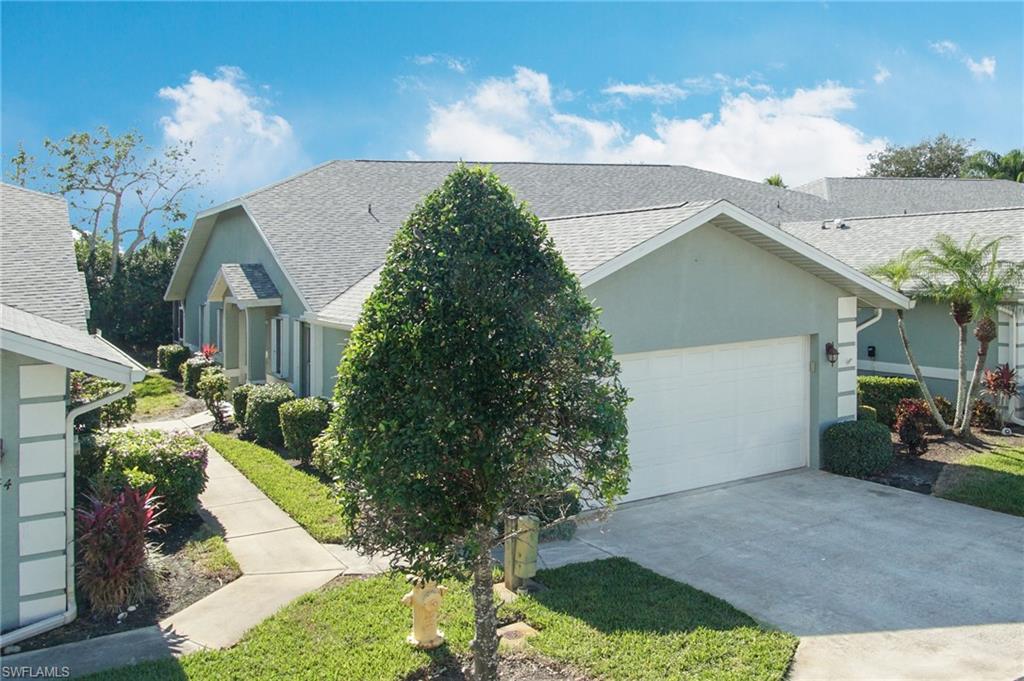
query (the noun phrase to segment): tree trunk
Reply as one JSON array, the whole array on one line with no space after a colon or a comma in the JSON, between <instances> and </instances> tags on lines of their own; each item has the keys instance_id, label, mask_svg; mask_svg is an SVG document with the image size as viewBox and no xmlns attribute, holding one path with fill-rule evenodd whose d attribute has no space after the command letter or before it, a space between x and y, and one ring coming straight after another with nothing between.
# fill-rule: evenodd
<instances>
[{"instance_id":1,"label":"tree trunk","mask_svg":"<svg viewBox=\"0 0 1024 681\"><path fill-rule=\"evenodd\" d=\"M957 395L954 416L954 422L953 426L954 430L959 430L962 426L962 419L966 388L966 357L967 329L966 324L958 324L958 372Z\"/></svg>"},{"instance_id":2,"label":"tree trunk","mask_svg":"<svg viewBox=\"0 0 1024 681\"><path fill-rule=\"evenodd\" d=\"M475 625L475 637L471 644L473 656L473 673L476 681L498 681L498 648L496 611L494 601L490 552L491 540L491 530L485 527L478 532L480 547L473 570L473 583L472 592L474 603Z\"/></svg>"},{"instance_id":3,"label":"tree trunk","mask_svg":"<svg viewBox=\"0 0 1024 681\"><path fill-rule=\"evenodd\" d=\"M990 316L983 316L977 323L975 335L979 343L974 371L969 385L965 394L964 412L960 426L956 431L959 438L968 438L971 434L971 418L974 404L980 384L981 376L985 366L990 345L998 336L998 325Z\"/></svg>"},{"instance_id":4,"label":"tree trunk","mask_svg":"<svg viewBox=\"0 0 1024 681\"><path fill-rule=\"evenodd\" d=\"M904 310L897 310L896 314L899 333L909 363L919 384L923 396L934 420L944 435L949 434L952 429L950 424L946 424L924 379L919 366L911 350L905 327Z\"/></svg>"}]
</instances>

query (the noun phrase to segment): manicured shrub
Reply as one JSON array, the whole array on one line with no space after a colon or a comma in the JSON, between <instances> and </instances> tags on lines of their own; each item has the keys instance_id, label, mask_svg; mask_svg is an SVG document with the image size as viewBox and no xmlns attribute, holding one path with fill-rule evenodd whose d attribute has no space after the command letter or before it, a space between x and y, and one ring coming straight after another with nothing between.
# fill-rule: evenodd
<instances>
[{"instance_id":1,"label":"manicured shrub","mask_svg":"<svg viewBox=\"0 0 1024 681\"><path fill-rule=\"evenodd\" d=\"M281 430L279 409L281 405L295 399L295 395L287 385L282 383L273 383L256 386L249 392L245 415L246 429L258 444L269 446L280 446L284 443Z\"/></svg>"},{"instance_id":2,"label":"manicured shrub","mask_svg":"<svg viewBox=\"0 0 1024 681\"><path fill-rule=\"evenodd\" d=\"M890 427L894 426L896 415L896 407L903 398L921 398L920 388L915 379L899 377L871 376L860 376L858 380L858 403L867 406L874 407L877 412L878 421Z\"/></svg>"},{"instance_id":3,"label":"manicured shrub","mask_svg":"<svg viewBox=\"0 0 1024 681\"><path fill-rule=\"evenodd\" d=\"M157 350L157 362L158 368L164 371L165 375L176 380L181 376L180 369L181 365L190 357L191 353L188 347L180 344L160 345Z\"/></svg>"},{"instance_id":4,"label":"manicured shrub","mask_svg":"<svg viewBox=\"0 0 1024 681\"><path fill-rule=\"evenodd\" d=\"M245 425L245 419L249 394L255 386L252 384L244 384L238 386L231 391L231 398L233 409L235 423L242 429L242 435L249 435Z\"/></svg>"},{"instance_id":5,"label":"manicured shrub","mask_svg":"<svg viewBox=\"0 0 1024 681\"><path fill-rule=\"evenodd\" d=\"M857 412L857 419L862 420L877 421L878 419L877 411L874 407L866 406L859 406Z\"/></svg>"},{"instance_id":6,"label":"manicured shrub","mask_svg":"<svg viewBox=\"0 0 1024 681\"><path fill-rule=\"evenodd\" d=\"M87 412L78 417L75 422L75 431L80 434L97 432L102 429L120 427L130 422L135 412L137 401L134 392L129 392L125 397L93 410ZM70 406L73 408L109 395L124 388L123 384L75 371L71 373L70 388Z\"/></svg>"},{"instance_id":7,"label":"manicured shrub","mask_svg":"<svg viewBox=\"0 0 1024 681\"><path fill-rule=\"evenodd\" d=\"M907 446L909 453L913 456L923 453L927 448L926 432L933 421L927 404L924 399L913 399L905 398L899 402L896 411L895 429L901 442Z\"/></svg>"},{"instance_id":8,"label":"manicured shrub","mask_svg":"<svg viewBox=\"0 0 1024 681\"><path fill-rule=\"evenodd\" d=\"M311 465L323 474L328 476L333 477L338 455L337 438L327 427L321 434L314 438L311 459Z\"/></svg>"},{"instance_id":9,"label":"manicured shrub","mask_svg":"<svg viewBox=\"0 0 1024 681\"><path fill-rule=\"evenodd\" d=\"M998 411L993 405L982 399L977 399L972 409L971 424L974 427L986 430L999 430L1002 426L1002 420Z\"/></svg>"},{"instance_id":10,"label":"manicured shrub","mask_svg":"<svg viewBox=\"0 0 1024 681\"><path fill-rule=\"evenodd\" d=\"M195 355L186 360L180 367L182 382L184 391L189 395L194 397L198 397L198 383L202 375L203 370L214 365L212 361L202 355Z\"/></svg>"},{"instance_id":11,"label":"manicured shrub","mask_svg":"<svg viewBox=\"0 0 1024 681\"><path fill-rule=\"evenodd\" d=\"M331 411L330 403L326 400L318 397L307 397L286 402L280 405L279 410L280 426L285 447L291 454L305 463L309 463L313 454L314 441L323 431L327 427Z\"/></svg>"},{"instance_id":12,"label":"manicured shrub","mask_svg":"<svg viewBox=\"0 0 1024 681\"><path fill-rule=\"evenodd\" d=\"M886 468L893 460L893 451L889 429L881 423L862 420L836 423L827 428L822 437L822 457L825 468L835 473L857 477L862 477Z\"/></svg>"},{"instance_id":13,"label":"manicured shrub","mask_svg":"<svg viewBox=\"0 0 1024 681\"><path fill-rule=\"evenodd\" d=\"M107 435L99 442L104 454L103 468L105 477L115 480L127 470L136 469L154 476L157 493L162 499L163 507L168 518L175 519L195 513L198 503L198 496L205 488L207 480L206 470L208 449L206 444L196 436L178 433L166 433L155 430L113 432Z\"/></svg>"},{"instance_id":14,"label":"manicured shrub","mask_svg":"<svg viewBox=\"0 0 1024 681\"><path fill-rule=\"evenodd\" d=\"M224 403L228 398L230 389L230 382L222 368L216 366L204 368L197 387L200 396L204 401L206 406L215 419L214 429L221 431L225 429L227 424L227 415Z\"/></svg>"},{"instance_id":15,"label":"manicured shrub","mask_svg":"<svg viewBox=\"0 0 1024 681\"><path fill-rule=\"evenodd\" d=\"M147 534L159 528L154 522L159 514L154 488L142 490L130 486L120 489L106 489L87 496L82 506L76 509L78 557L76 575L77 584L95 612L113 614L147 599L154 592L155 578L149 564Z\"/></svg>"}]
</instances>

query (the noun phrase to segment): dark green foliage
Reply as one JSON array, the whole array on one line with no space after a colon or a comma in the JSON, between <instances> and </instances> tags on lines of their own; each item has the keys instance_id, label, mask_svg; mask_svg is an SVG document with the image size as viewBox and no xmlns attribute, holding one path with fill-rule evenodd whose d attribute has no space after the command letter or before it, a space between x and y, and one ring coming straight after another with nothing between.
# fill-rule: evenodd
<instances>
[{"instance_id":1,"label":"dark green foliage","mask_svg":"<svg viewBox=\"0 0 1024 681\"><path fill-rule=\"evenodd\" d=\"M318 397L307 397L286 402L279 407L280 424L285 448L295 457L306 463L310 462L314 446L314 439L318 437L328 425L331 411L331 407L328 401Z\"/></svg>"},{"instance_id":2,"label":"dark green foliage","mask_svg":"<svg viewBox=\"0 0 1024 681\"><path fill-rule=\"evenodd\" d=\"M197 389L207 408L215 418L215 429L222 430L226 427L227 416L224 404L228 399L230 390L230 381L222 368L218 366L212 366L204 369L198 382Z\"/></svg>"},{"instance_id":3,"label":"dark green foliage","mask_svg":"<svg viewBox=\"0 0 1024 681\"><path fill-rule=\"evenodd\" d=\"M1003 426L998 412L995 407L988 402L982 399L977 399L972 409L971 425L985 430L998 430Z\"/></svg>"},{"instance_id":4,"label":"dark green foliage","mask_svg":"<svg viewBox=\"0 0 1024 681\"><path fill-rule=\"evenodd\" d=\"M973 140L953 138L945 134L940 134L933 138L926 138L914 145L904 146L887 145L885 149L868 155L870 163L867 175L879 177L919 177L948 178L959 177L967 167L968 156Z\"/></svg>"},{"instance_id":5,"label":"dark green foliage","mask_svg":"<svg viewBox=\"0 0 1024 681\"><path fill-rule=\"evenodd\" d=\"M181 375L180 366L190 357L191 353L189 348L180 344L169 344L167 345L160 345L157 349L157 364L158 368L164 371L165 375L175 380L179 379Z\"/></svg>"},{"instance_id":6,"label":"dark green foliage","mask_svg":"<svg viewBox=\"0 0 1024 681\"><path fill-rule=\"evenodd\" d=\"M899 377L875 376L860 376L857 380L858 403L875 408L877 412L878 421L890 427L894 426L896 415L896 409L901 399L909 398L916 399L921 397L920 387L914 379Z\"/></svg>"},{"instance_id":7,"label":"dark green foliage","mask_svg":"<svg viewBox=\"0 0 1024 681\"><path fill-rule=\"evenodd\" d=\"M236 387L231 391L231 398L234 415L234 421L242 430L243 434L248 434L245 425L245 420L249 393L255 386L252 384L244 384Z\"/></svg>"},{"instance_id":8,"label":"dark green foliage","mask_svg":"<svg viewBox=\"0 0 1024 681\"><path fill-rule=\"evenodd\" d=\"M597 314L539 222L491 172L460 166L412 214L395 236L375 291L370 295L344 352L334 396L339 407L331 427L338 444L333 473L341 481L352 544L367 552L388 551L409 562L412 573L437 577L466 568L489 548L489 530L508 509L532 511L576 488L588 499L610 502L627 490L628 470L625 406L629 400L619 381L610 338L598 325Z\"/></svg>"},{"instance_id":9,"label":"dark green foliage","mask_svg":"<svg viewBox=\"0 0 1024 681\"><path fill-rule=\"evenodd\" d=\"M214 366L214 362L201 355L194 355L186 360L180 367L180 373L182 381L182 388L187 394L193 397L199 397L198 387L199 381L205 369Z\"/></svg>"},{"instance_id":10,"label":"dark green foliage","mask_svg":"<svg viewBox=\"0 0 1024 681\"><path fill-rule=\"evenodd\" d=\"M873 407L863 405L858 407L857 414L857 419L862 420L877 421L878 417L877 410Z\"/></svg>"},{"instance_id":11,"label":"dark green foliage","mask_svg":"<svg viewBox=\"0 0 1024 681\"><path fill-rule=\"evenodd\" d=\"M894 456L889 429L881 423L861 420L836 423L828 427L823 434L821 448L824 467L834 473L856 477L863 477L885 469L892 461Z\"/></svg>"},{"instance_id":12,"label":"dark green foliage","mask_svg":"<svg viewBox=\"0 0 1024 681\"><path fill-rule=\"evenodd\" d=\"M125 477L124 470L135 469L153 475L158 496L162 498L162 505L168 519L177 519L195 512L197 507L199 494L205 489L206 483L207 446L200 438L190 435L166 433L154 430L123 431L106 434L99 442L103 457L104 478L117 480L118 476Z\"/></svg>"},{"instance_id":13,"label":"dark green foliage","mask_svg":"<svg viewBox=\"0 0 1024 681\"><path fill-rule=\"evenodd\" d=\"M75 243L79 268L85 275L91 306L89 325L92 330L101 329L105 337L130 352L139 353L151 352L159 345L170 341L173 335L171 306L163 297L185 239L185 231L173 229L162 239L155 237L126 257L122 256L120 266L111 278L110 271L111 245L109 240L97 236L96 247L90 257L88 239L80 239Z\"/></svg>"},{"instance_id":14,"label":"dark green foliage","mask_svg":"<svg viewBox=\"0 0 1024 681\"><path fill-rule=\"evenodd\" d=\"M103 429L116 428L127 424L135 413L137 398L133 392L129 392L125 397L80 415L75 421L75 430L77 434L95 433ZM103 398L124 388L123 384L75 371L71 373L70 386L70 404L71 408Z\"/></svg>"},{"instance_id":15,"label":"dark green foliage","mask_svg":"<svg viewBox=\"0 0 1024 681\"><path fill-rule=\"evenodd\" d=\"M246 430L257 443L267 446L283 446L283 440L280 419L279 408L285 403L295 399L294 392L284 383L271 383L263 385L254 386L249 392L245 412L245 424Z\"/></svg>"},{"instance_id":16,"label":"dark green foliage","mask_svg":"<svg viewBox=\"0 0 1024 681\"><path fill-rule=\"evenodd\" d=\"M930 426L934 424L928 405L924 399L913 399L905 398L898 403L894 428L901 442L907 446L910 455L915 456L924 452L927 448L926 433Z\"/></svg>"}]
</instances>

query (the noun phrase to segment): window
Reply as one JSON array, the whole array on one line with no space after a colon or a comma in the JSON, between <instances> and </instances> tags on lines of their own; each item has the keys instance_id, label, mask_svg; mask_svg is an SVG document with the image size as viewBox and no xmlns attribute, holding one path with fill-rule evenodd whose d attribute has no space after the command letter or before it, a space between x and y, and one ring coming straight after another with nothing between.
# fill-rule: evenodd
<instances>
[{"instance_id":1,"label":"window","mask_svg":"<svg viewBox=\"0 0 1024 681\"><path fill-rule=\"evenodd\" d=\"M178 301L173 303L172 314L174 333L174 340L181 342L184 340L184 305L183 301Z\"/></svg>"},{"instance_id":2,"label":"window","mask_svg":"<svg viewBox=\"0 0 1024 681\"><path fill-rule=\"evenodd\" d=\"M271 320L271 372L278 376L282 376L282 366L284 363L283 341L284 335L283 330L284 328L281 317L276 317Z\"/></svg>"}]
</instances>

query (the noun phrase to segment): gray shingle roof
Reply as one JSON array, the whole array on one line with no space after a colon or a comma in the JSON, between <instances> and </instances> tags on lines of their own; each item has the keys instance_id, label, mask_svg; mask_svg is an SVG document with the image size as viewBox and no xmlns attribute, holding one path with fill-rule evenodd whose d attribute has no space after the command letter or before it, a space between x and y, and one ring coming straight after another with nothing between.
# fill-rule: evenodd
<instances>
[{"instance_id":1,"label":"gray shingle roof","mask_svg":"<svg viewBox=\"0 0 1024 681\"><path fill-rule=\"evenodd\" d=\"M550 218L544 219L551 237L570 271L580 276L709 207L713 205L715 201L703 201L663 207ZM357 321L364 302L379 282L380 271L379 267L321 309L320 316L331 321L351 325Z\"/></svg>"},{"instance_id":2,"label":"gray shingle roof","mask_svg":"<svg viewBox=\"0 0 1024 681\"><path fill-rule=\"evenodd\" d=\"M52 320L76 329L85 330L89 309L89 303L83 276L77 269L72 233L65 199L5 184L0 184L0 303Z\"/></svg>"},{"instance_id":3,"label":"gray shingle roof","mask_svg":"<svg viewBox=\"0 0 1024 681\"><path fill-rule=\"evenodd\" d=\"M318 311L381 264L393 234L421 198L440 185L455 164L451 162L333 161L277 184L252 192L241 200L264 234L297 287L313 309ZM686 201L725 199L774 224L789 220L816 219L830 216L828 203L815 196L683 166L517 163L494 163L489 165L537 215L571 215L677 204Z\"/></svg>"},{"instance_id":4,"label":"gray shingle roof","mask_svg":"<svg viewBox=\"0 0 1024 681\"><path fill-rule=\"evenodd\" d=\"M965 210L1003 207L1024 206L1024 184L1003 180L972 178L927 178L834 177L820 179L794 189L823 198L833 205L831 211L832 217L850 217Z\"/></svg>"},{"instance_id":5,"label":"gray shingle roof","mask_svg":"<svg viewBox=\"0 0 1024 681\"><path fill-rule=\"evenodd\" d=\"M1002 237L998 257L1024 263L1024 208L1009 208L972 211L944 212L843 219L844 228L836 228L830 220L826 229L822 229L822 221L809 221L783 224L782 229L840 260L862 271L874 265L880 264L907 249L928 247L937 235L945 233L962 243L976 233L979 239L989 240Z\"/></svg>"},{"instance_id":6,"label":"gray shingle roof","mask_svg":"<svg viewBox=\"0 0 1024 681\"><path fill-rule=\"evenodd\" d=\"M244 264L222 264L221 271L223 277L233 296L241 301L249 301L276 298L280 297L279 291L261 263L246 263Z\"/></svg>"}]
</instances>

